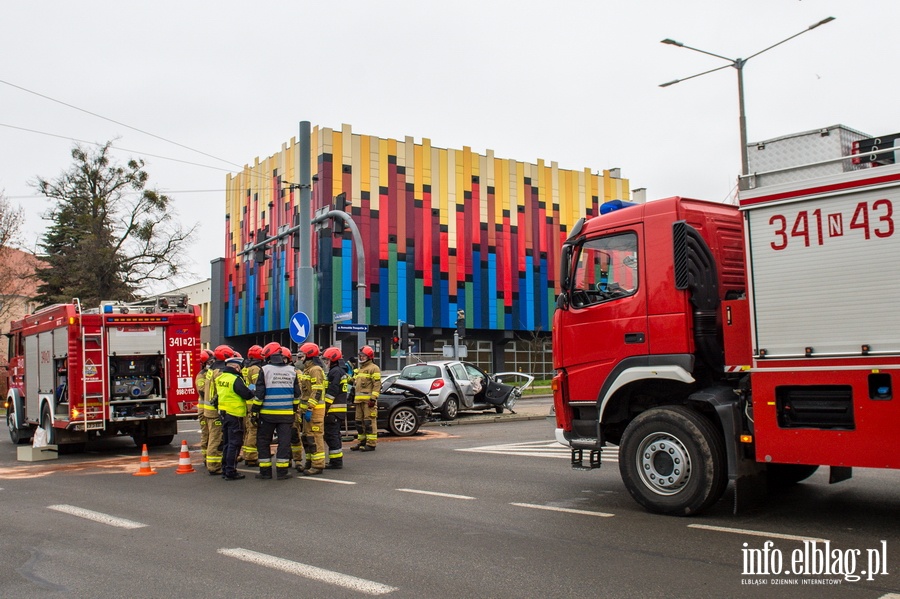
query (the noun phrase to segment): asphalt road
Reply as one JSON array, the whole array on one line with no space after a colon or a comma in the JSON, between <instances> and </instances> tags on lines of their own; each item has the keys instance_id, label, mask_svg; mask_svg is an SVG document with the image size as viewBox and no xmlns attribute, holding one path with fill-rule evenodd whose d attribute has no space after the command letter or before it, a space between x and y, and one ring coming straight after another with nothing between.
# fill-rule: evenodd
<instances>
[{"instance_id":1,"label":"asphalt road","mask_svg":"<svg viewBox=\"0 0 900 599\"><path fill-rule=\"evenodd\" d=\"M730 492L704 516L686 519L649 515L633 502L619 479L615 451L609 452L600 471L579 473L568 468L568 454L553 443L553 421L533 415L536 419L425 427L421 436L408 439L382 438L375 454L346 453L346 468L320 477L273 481L225 481L202 472L197 451L191 452L196 473L176 475L180 440L197 443L196 424L187 420L175 445L150 452L156 476L136 477L140 453L126 438L94 445L89 453L41 463L15 462L15 448L6 440L0 442L0 502L2 513L0 597L357 597L379 595L394 597L893 597L900 597L900 472L861 470L849 481L831 486L821 472L748 515L732 516ZM784 569L805 565L811 572L819 567L811 555L827 556L837 574L783 575ZM774 569L780 557L782 575L746 574L749 556L761 558ZM848 580L875 566L879 574ZM464 416L462 423L493 417Z\"/></svg>"}]
</instances>

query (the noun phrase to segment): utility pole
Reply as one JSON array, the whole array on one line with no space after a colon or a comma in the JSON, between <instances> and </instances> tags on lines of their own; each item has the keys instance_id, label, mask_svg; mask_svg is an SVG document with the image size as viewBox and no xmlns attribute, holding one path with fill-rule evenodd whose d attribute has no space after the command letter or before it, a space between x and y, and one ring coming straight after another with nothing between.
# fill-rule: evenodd
<instances>
[{"instance_id":1,"label":"utility pole","mask_svg":"<svg viewBox=\"0 0 900 599\"><path fill-rule=\"evenodd\" d=\"M693 75L661 84L660 87L665 87L730 67L736 68L737 73L739 110L739 125L741 149L741 161L742 167L741 174L745 176L749 174L746 119L744 103L743 68L749 60L794 38L829 22L835 19L834 17L827 17L803 30L744 59L740 58L731 58L689 46L669 38L660 41L662 43L688 49L728 61L729 64Z\"/></svg>"}]
</instances>

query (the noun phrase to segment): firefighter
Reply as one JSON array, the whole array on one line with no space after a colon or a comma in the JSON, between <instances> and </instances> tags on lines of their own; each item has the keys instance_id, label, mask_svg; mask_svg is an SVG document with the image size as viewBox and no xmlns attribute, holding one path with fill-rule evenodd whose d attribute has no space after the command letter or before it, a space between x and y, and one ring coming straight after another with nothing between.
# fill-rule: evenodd
<instances>
[{"instance_id":1,"label":"firefighter","mask_svg":"<svg viewBox=\"0 0 900 599\"><path fill-rule=\"evenodd\" d=\"M252 414L258 425L257 442L260 472L255 477L261 479L272 479L272 463L271 446L274 433L279 437L275 463L277 479L282 480L290 478L290 429L295 417L296 407L299 403L300 389L293 366L285 361L280 344L272 342L262 348L261 355L268 362L262 367L256 383L255 397L252 401Z\"/></svg>"},{"instance_id":2,"label":"firefighter","mask_svg":"<svg viewBox=\"0 0 900 599\"><path fill-rule=\"evenodd\" d=\"M207 349L200 350L200 369L195 379L195 385L198 395L198 419L200 427L201 439L200 443L203 462L206 463L206 456L209 431L204 414L207 405L205 399L206 376L214 358L213 352ZM210 404L209 409L214 409Z\"/></svg>"},{"instance_id":3,"label":"firefighter","mask_svg":"<svg viewBox=\"0 0 900 599\"><path fill-rule=\"evenodd\" d=\"M291 430L291 449L295 467L297 471L302 473L302 470L311 468L311 453L305 451L310 441L303 432L304 416L308 407L306 396L307 394L303 391L305 382L305 376L303 372L303 361L305 357L298 350L295 363L296 375L301 388L301 396L294 424ZM304 464L304 454L306 454L306 460Z\"/></svg>"},{"instance_id":4,"label":"firefighter","mask_svg":"<svg viewBox=\"0 0 900 599\"><path fill-rule=\"evenodd\" d=\"M347 416L347 408L346 404L349 379L342 356L342 352L336 347L329 347L322 354L328 366L327 381L325 392L326 409L324 423L324 439L328 448L328 460L327 469L343 469L343 460L341 427Z\"/></svg>"},{"instance_id":5,"label":"firefighter","mask_svg":"<svg viewBox=\"0 0 900 599\"><path fill-rule=\"evenodd\" d=\"M367 452L376 450L377 438L377 399L380 393L381 385L381 370L374 362L374 349L369 346L364 346L359 350L358 361L359 365L355 372L354 382L355 392L354 402L355 410L355 422L358 435L358 442L356 446L351 447L351 451L360 451Z\"/></svg>"},{"instance_id":6,"label":"firefighter","mask_svg":"<svg viewBox=\"0 0 900 599\"><path fill-rule=\"evenodd\" d=\"M214 384L215 378L225 369L225 360L236 356L234 349L226 345L218 345L213 352L215 360L208 370L206 375L205 390L204 417L208 431L205 458L207 469L210 475L222 475L222 442L223 438L222 425L217 405L216 388Z\"/></svg>"},{"instance_id":7,"label":"firefighter","mask_svg":"<svg viewBox=\"0 0 900 599\"><path fill-rule=\"evenodd\" d=\"M300 358L303 362L303 370L301 374L302 388L301 402L305 400L307 408L303 415L303 432L307 461L301 473L307 476L318 475L324 471L325 463L324 421L325 415L325 375L322 363L319 357L319 347L313 343L305 343L300 348Z\"/></svg>"},{"instance_id":8,"label":"firefighter","mask_svg":"<svg viewBox=\"0 0 900 599\"><path fill-rule=\"evenodd\" d=\"M258 467L258 454L256 445L257 427L252 421L249 411L244 421L244 437L240 455L237 462L243 461L249 467ZM248 351L248 358L242 369L242 376L244 382L251 391L255 391L256 383L262 364L262 347L258 345L252 345Z\"/></svg>"},{"instance_id":9,"label":"firefighter","mask_svg":"<svg viewBox=\"0 0 900 599\"><path fill-rule=\"evenodd\" d=\"M244 479L245 475L237 472L236 467L238 454L244 437L243 423L247 412L246 402L254 397L253 393L246 385L241 375L241 368L244 360L239 357L232 357L225 360L226 368L214 379L219 412L222 423L224 452L222 467L222 475L225 480L235 480Z\"/></svg>"}]
</instances>

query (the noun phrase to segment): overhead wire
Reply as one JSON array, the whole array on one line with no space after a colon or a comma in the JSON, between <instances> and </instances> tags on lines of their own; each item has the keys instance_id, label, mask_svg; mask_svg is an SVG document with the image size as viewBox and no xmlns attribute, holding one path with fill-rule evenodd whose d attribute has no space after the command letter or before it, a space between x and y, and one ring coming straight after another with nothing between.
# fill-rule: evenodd
<instances>
[{"instance_id":1,"label":"overhead wire","mask_svg":"<svg viewBox=\"0 0 900 599\"><path fill-rule=\"evenodd\" d=\"M149 136L236 167L240 173L246 169L251 176L260 178L267 184L270 179L266 174L258 172L253 168L241 165L155 134L57 99L5 80L0 79L0 83L53 102ZM117 149L125 151L200 167L213 169L231 173L232 170L192 162L179 159L126 149L116 146ZM45 135L98 146L103 145L96 142L91 142L56 134L48 133L7 124L0 123L3 126L33 133ZM267 185L259 188L264 189Z\"/></svg>"}]
</instances>

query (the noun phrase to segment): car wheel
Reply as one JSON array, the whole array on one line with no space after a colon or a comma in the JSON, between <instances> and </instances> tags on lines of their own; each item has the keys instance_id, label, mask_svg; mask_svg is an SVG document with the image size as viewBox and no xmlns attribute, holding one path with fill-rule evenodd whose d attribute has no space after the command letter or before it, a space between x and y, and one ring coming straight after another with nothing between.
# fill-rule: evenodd
<instances>
[{"instance_id":1,"label":"car wheel","mask_svg":"<svg viewBox=\"0 0 900 599\"><path fill-rule=\"evenodd\" d=\"M415 410L407 406L399 406L389 415L388 427L392 434L399 436L410 436L415 434L419 428L419 422L417 414Z\"/></svg>"},{"instance_id":2,"label":"car wheel","mask_svg":"<svg viewBox=\"0 0 900 599\"><path fill-rule=\"evenodd\" d=\"M455 419L459 410L459 403L457 398L451 395L446 400L440 411L442 420L451 421Z\"/></svg>"}]
</instances>

